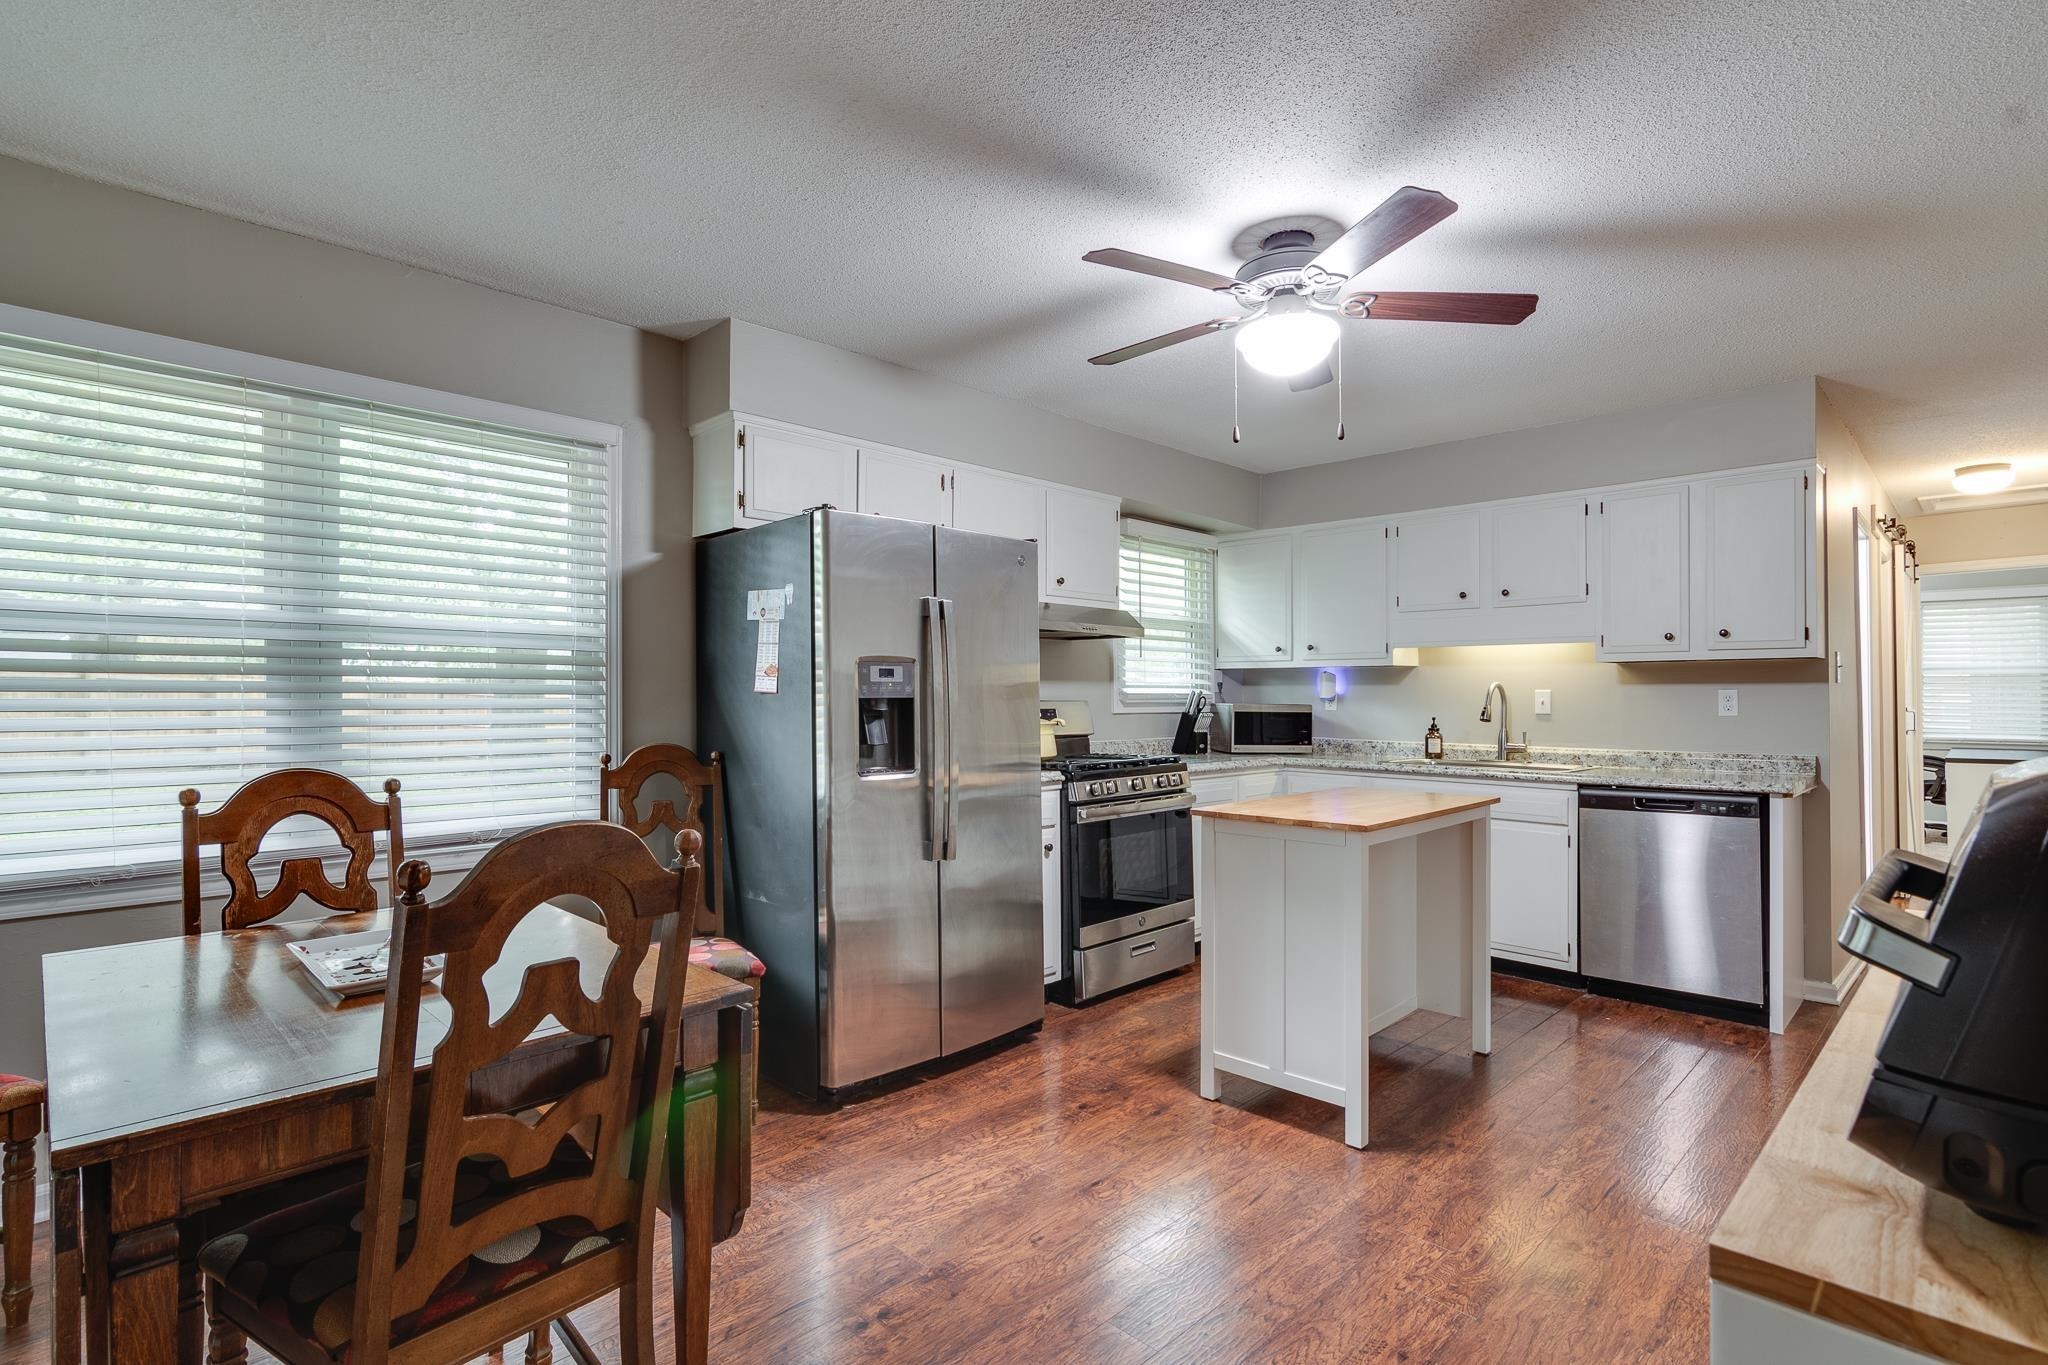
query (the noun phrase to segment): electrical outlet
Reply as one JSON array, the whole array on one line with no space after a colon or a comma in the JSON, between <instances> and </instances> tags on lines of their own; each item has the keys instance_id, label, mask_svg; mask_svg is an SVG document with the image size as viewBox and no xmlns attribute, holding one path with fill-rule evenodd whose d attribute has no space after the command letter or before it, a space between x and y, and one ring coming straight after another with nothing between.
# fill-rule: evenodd
<instances>
[{"instance_id":1,"label":"electrical outlet","mask_svg":"<svg viewBox=\"0 0 2048 1365\"><path fill-rule=\"evenodd\" d=\"M1534 693L1534 714L1541 716L1547 716L1552 714L1552 693L1550 689L1536 689Z\"/></svg>"},{"instance_id":2,"label":"electrical outlet","mask_svg":"<svg viewBox=\"0 0 2048 1365\"><path fill-rule=\"evenodd\" d=\"M1737 691L1733 689L1720 689L1718 693L1717 714L1722 717L1734 717L1738 715Z\"/></svg>"}]
</instances>

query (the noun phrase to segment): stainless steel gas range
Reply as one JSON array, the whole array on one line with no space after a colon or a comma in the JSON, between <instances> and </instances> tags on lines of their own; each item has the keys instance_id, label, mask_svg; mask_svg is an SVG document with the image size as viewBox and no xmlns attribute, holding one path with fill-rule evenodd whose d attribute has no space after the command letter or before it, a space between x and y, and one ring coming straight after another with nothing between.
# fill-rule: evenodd
<instances>
[{"instance_id":1,"label":"stainless steel gas range","mask_svg":"<svg viewBox=\"0 0 2048 1365\"><path fill-rule=\"evenodd\" d=\"M1060 756L1046 764L1063 776L1061 810L1064 977L1055 988L1055 997L1071 1004L1085 1003L1106 993L1187 966L1195 958L1191 793L1184 761L1169 755L1089 755Z\"/></svg>"}]
</instances>

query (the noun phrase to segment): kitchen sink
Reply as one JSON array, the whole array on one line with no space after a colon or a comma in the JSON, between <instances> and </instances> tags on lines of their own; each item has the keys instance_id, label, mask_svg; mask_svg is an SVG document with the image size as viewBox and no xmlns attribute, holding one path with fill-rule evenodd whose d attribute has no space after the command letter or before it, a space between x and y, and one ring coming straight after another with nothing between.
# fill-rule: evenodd
<instances>
[{"instance_id":1,"label":"kitchen sink","mask_svg":"<svg viewBox=\"0 0 2048 1365\"><path fill-rule=\"evenodd\" d=\"M1478 768L1550 773L1572 773L1586 771L1592 765L1536 762L1511 759L1487 758L1457 758L1440 760L1424 758L1390 760L1396 765L1431 768Z\"/></svg>"}]
</instances>

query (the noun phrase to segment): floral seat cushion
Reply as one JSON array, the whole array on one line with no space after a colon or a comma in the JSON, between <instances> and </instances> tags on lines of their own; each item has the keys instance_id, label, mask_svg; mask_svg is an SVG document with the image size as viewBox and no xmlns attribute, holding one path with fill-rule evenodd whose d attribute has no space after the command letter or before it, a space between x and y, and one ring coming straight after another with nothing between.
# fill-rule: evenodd
<instances>
[{"instance_id":1,"label":"floral seat cushion","mask_svg":"<svg viewBox=\"0 0 2048 1365\"><path fill-rule=\"evenodd\" d=\"M689 959L693 963L707 967L734 980L747 981L765 976L765 963L735 941L721 936L702 936L692 938Z\"/></svg>"},{"instance_id":2,"label":"floral seat cushion","mask_svg":"<svg viewBox=\"0 0 2048 1365\"><path fill-rule=\"evenodd\" d=\"M30 1077L0 1073L0 1113L43 1102L46 1096L45 1083Z\"/></svg>"},{"instance_id":3,"label":"floral seat cushion","mask_svg":"<svg viewBox=\"0 0 2048 1365\"><path fill-rule=\"evenodd\" d=\"M266 1318L336 1361L348 1360L363 1219L364 1186L357 1183L308 1201L273 1211L210 1239L198 1252L199 1266L225 1297L239 1301L242 1319ZM622 1240L622 1229L600 1232L582 1218L563 1218L521 1230L478 1250L447 1273L423 1307L394 1321L392 1340L397 1343ZM573 1142L565 1141L552 1162L540 1171L514 1182L495 1158L466 1159L457 1178L454 1220L459 1222L483 1208L538 1183L588 1172L590 1161ZM399 1244L401 1257L412 1242L414 1172L408 1174Z\"/></svg>"}]
</instances>

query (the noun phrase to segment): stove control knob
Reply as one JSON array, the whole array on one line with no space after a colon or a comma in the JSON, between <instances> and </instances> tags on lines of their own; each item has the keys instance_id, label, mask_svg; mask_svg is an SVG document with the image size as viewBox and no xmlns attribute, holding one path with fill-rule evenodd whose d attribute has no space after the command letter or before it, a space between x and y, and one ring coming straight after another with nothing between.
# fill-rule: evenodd
<instances>
[{"instance_id":1,"label":"stove control knob","mask_svg":"<svg viewBox=\"0 0 2048 1365\"><path fill-rule=\"evenodd\" d=\"M1172 784L1177 787L1184 785L1186 778L1186 774L1175 774L1172 778Z\"/></svg>"},{"instance_id":2,"label":"stove control knob","mask_svg":"<svg viewBox=\"0 0 2048 1365\"><path fill-rule=\"evenodd\" d=\"M1121 783L1115 779L1111 779L1104 784L1105 792L1112 795L1117 794L1121 789Z\"/></svg>"},{"instance_id":3,"label":"stove control knob","mask_svg":"<svg viewBox=\"0 0 2048 1365\"><path fill-rule=\"evenodd\" d=\"M1091 782L1087 788L1087 794L1091 796L1097 796L1101 794L1102 788L1100 782Z\"/></svg>"},{"instance_id":4,"label":"stove control knob","mask_svg":"<svg viewBox=\"0 0 2048 1365\"><path fill-rule=\"evenodd\" d=\"M1142 776L1131 778L1130 785L1130 790L1137 792L1143 791L1147 784L1147 779Z\"/></svg>"}]
</instances>

